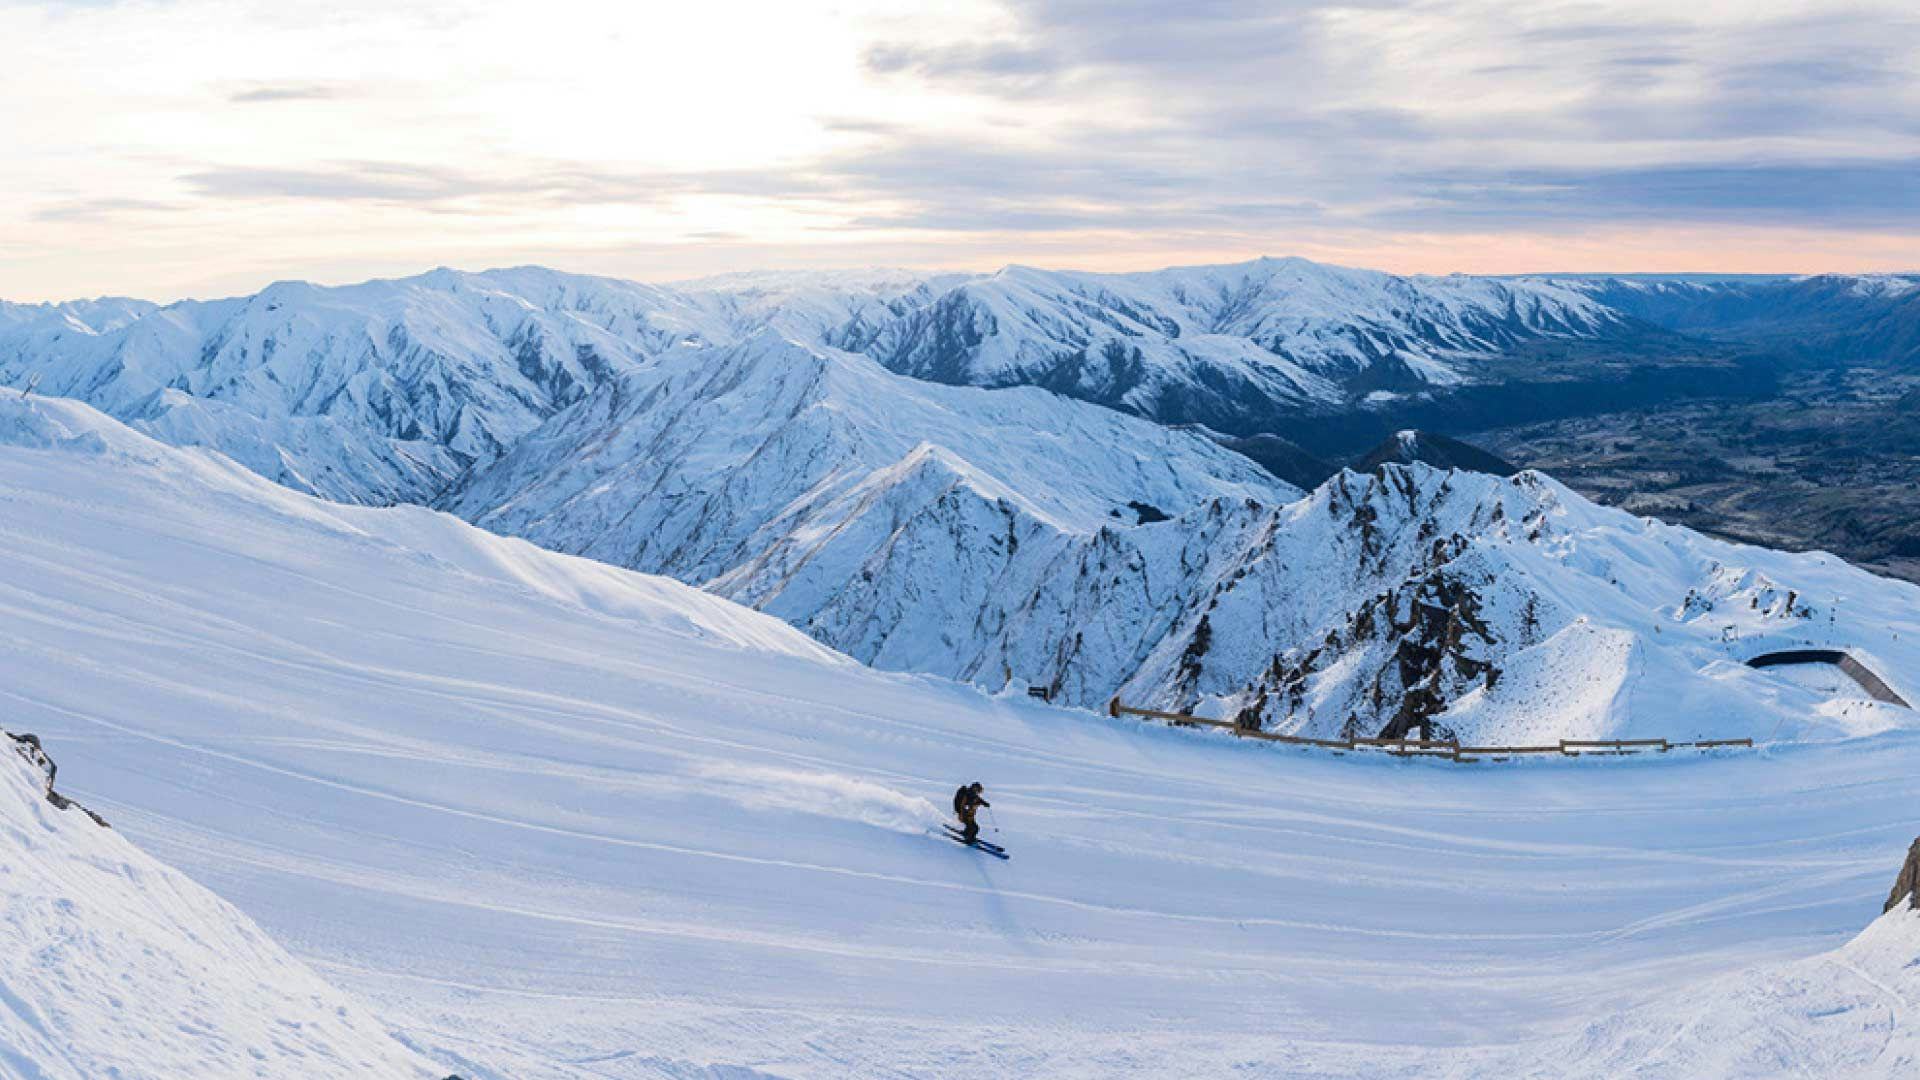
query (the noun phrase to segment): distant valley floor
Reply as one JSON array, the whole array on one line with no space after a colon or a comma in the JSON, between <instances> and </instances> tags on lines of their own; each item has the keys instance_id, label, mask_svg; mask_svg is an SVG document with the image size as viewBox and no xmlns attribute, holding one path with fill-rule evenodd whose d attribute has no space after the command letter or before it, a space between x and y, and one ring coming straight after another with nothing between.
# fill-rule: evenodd
<instances>
[{"instance_id":1,"label":"distant valley floor","mask_svg":"<svg viewBox=\"0 0 1920 1080\"><path fill-rule=\"evenodd\" d=\"M1520 466L1541 469L1594 500L1734 540L1779 548L1829 550L1860 566L1906 580L1920 581L1920 377L1857 367L1783 378L1779 396L1765 400L1692 400L1481 432L1467 438Z\"/></svg>"}]
</instances>

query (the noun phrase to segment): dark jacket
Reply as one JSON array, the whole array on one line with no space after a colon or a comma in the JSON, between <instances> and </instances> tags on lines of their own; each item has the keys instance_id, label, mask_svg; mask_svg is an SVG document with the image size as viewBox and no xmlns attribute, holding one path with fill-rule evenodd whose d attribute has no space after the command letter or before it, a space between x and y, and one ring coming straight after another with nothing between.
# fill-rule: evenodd
<instances>
[{"instance_id":1,"label":"dark jacket","mask_svg":"<svg viewBox=\"0 0 1920 1080\"><path fill-rule=\"evenodd\" d=\"M963 822L971 821L979 808L991 806L981 795L973 791L971 785L962 785L955 793L953 800L954 813Z\"/></svg>"}]
</instances>

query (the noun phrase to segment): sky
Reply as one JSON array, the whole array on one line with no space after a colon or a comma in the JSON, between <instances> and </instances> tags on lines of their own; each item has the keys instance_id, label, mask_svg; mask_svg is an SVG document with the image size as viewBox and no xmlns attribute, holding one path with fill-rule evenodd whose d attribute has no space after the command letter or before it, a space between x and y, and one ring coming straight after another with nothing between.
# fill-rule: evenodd
<instances>
[{"instance_id":1,"label":"sky","mask_svg":"<svg viewBox=\"0 0 1920 1080\"><path fill-rule=\"evenodd\" d=\"M1909 0L1608 0L1351 0L955 0L949 3L545 0L513 3L388 0L0 0L0 299L32 301L115 294L160 300L247 292L284 277L336 283L429 270L534 263L650 281L732 270L876 265L986 270L1010 263L1119 270L1285 254L1402 272L1655 271L1790 272L1920 269L1920 7Z\"/></svg>"}]
</instances>

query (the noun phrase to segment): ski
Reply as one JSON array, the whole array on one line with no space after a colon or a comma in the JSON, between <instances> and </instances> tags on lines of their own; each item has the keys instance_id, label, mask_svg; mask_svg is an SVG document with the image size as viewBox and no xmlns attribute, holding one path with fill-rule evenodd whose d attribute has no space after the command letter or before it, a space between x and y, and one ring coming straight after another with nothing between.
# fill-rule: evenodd
<instances>
[{"instance_id":1,"label":"ski","mask_svg":"<svg viewBox=\"0 0 1920 1080\"><path fill-rule=\"evenodd\" d=\"M948 834L956 839L966 842L963 831L952 825L943 823L942 827ZM1005 850L1003 846L993 842L977 838L972 842L984 847L999 850Z\"/></svg>"},{"instance_id":2,"label":"ski","mask_svg":"<svg viewBox=\"0 0 1920 1080\"><path fill-rule=\"evenodd\" d=\"M957 843L978 849L985 853L1003 860L1010 860L1010 856L1004 848L991 842L977 839L970 842L956 829L943 825L946 835Z\"/></svg>"},{"instance_id":3,"label":"ski","mask_svg":"<svg viewBox=\"0 0 1920 1080\"><path fill-rule=\"evenodd\" d=\"M1010 855L1003 849L995 847L989 847L978 842L970 843L958 837L948 837L960 845L976 849L986 855L1005 861L1010 861Z\"/></svg>"}]
</instances>

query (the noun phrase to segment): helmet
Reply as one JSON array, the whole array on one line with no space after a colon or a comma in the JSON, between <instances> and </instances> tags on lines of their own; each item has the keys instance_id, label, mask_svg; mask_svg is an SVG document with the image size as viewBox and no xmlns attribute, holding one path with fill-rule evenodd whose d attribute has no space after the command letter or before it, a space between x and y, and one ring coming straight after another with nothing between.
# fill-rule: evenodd
<instances>
[{"instance_id":1,"label":"helmet","mask_svg":"<svg viewBox=\"0 0 1920 1080\"><path fill-rule=\"evenodd\" d=\"M976 781L970 785L970 790L971 790L977 793L983 790L983 786L980 782Z\"/></svg>"}]
</instances>

